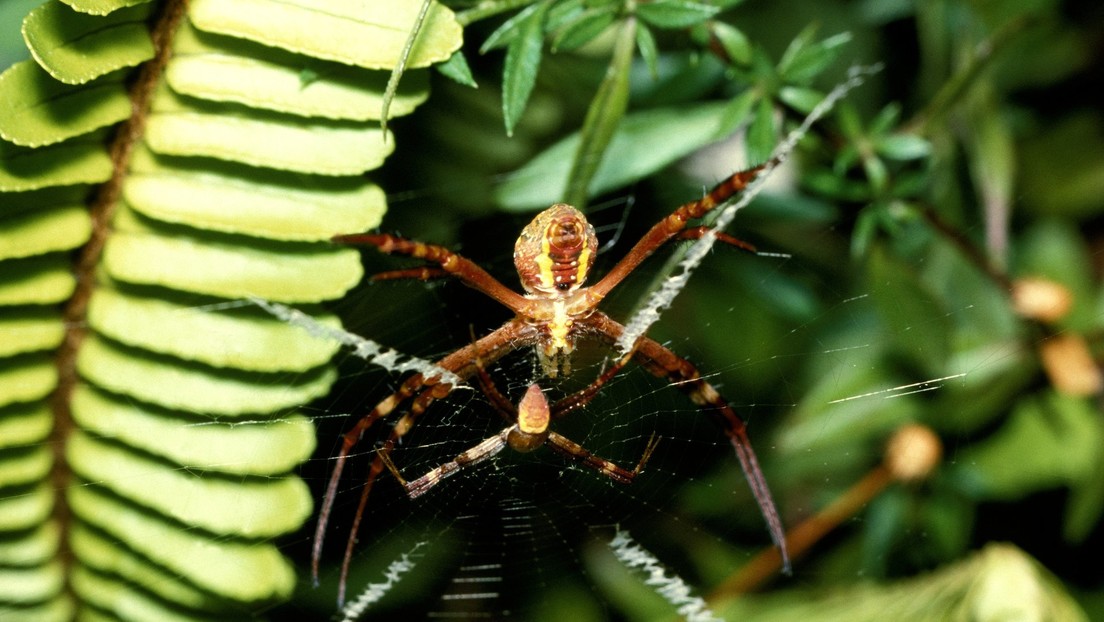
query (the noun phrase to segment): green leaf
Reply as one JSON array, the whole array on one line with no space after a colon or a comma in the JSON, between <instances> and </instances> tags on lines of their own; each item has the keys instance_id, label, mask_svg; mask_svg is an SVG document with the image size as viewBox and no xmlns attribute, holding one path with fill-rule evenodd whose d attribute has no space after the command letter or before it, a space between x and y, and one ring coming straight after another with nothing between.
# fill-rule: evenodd
<instances>
[{"instance_id":1,"label":"green leaf","mask_svg":"<svg viewBox=\"0 0 1104 622\"><path fill-rule=\"evenodd\" d=\"M78 358L77 367L84 378L100 387L162 407L213 416L245 418L293 407L324 395L335 379L335 372L328 365L306 373L286 374L263 374L202 366L163 356L158 356L110 342L91 334L83 343Z\"/></svg>"},{"instance_id":2,"label":"green leaf","mask_svg":"<svg viewBox=\"0 0 1104 622\"><path fill-rule=\"evenodd\" d=\"M237 236L229 240L201 240L184 234L139 232L122 229L106 245L103 263L109 275L118 280L135 284L163 286L186 292L231 298L255 296L286 303L311 303L338 297L358 282L363 273L358 254L354 249L314 245L264 243Z\"/></svg>"},{"instance_id":3,"label":"green leaf","mask_svg":"<svg viewBox=\"0 0 1104 622\"><path fill-rule=\"evenodd\" d=\"M40 210L19 213L5 217L0 217L0 260L38 255L58 251L65 251L78 247L88 240L91 233L91 221L86 209L80 205L70 205L57 207L44 205Z\"/></svg>"},{"instance_id":4,"label":"green leaf","mask_svg":"<svg viewBox=\"0 0 1104 622\"><path fill-rule=\"evenodd\" d=\"M104 17L76 12L58 0L49 0L26 16L23 22L23 34L29 48L35 59L55 79L68 84L81 84L120 69L134 67L152 58L154 52L146 22L150 16L152 3L115 11Z\"/></svg>"},{"instance_id":5,"label":"green leaf","mask_svg":"<svg viewBox=\"0 0 1104 622\"><path fill-rule=\"evenodd\" d=\"M163 89L155 99L152 112L147 121L145 140L155 153L180 156L205 156L262 167L305 173L328 175L356 175L378 167L394 149L394 140L376 125L339 121L314 120L307 122L300 118L255 111L245 114L225 105L194 100L186 102Z\"/></svg>"},{"instance_id":6,"label":"green leaf","mask_svg":"<svg viewBox=\"0 0 1104 622\"><path fill-rule=\"evenodd\" d=\"M544 17L548 7L548 1L533 6L533 11L524 11L526 18L518 22L516 35L509 42L504 66L502 103L505 128L508 136L512 136L513 130L524 111L535 82L541 58Z\"/></svg>"},{"instance_id":7,"label":"green leaf","mask_svg":"<svg viewBox=\"0 0 1104 622\"><path fill-rule=\"evenodd\" d=\"M196 530L183 529L154 515L130 506L92 485L75 485L67 488L67 498L73 512L81 521L97 528L169 571L183 577L196 586L223 597L251 603L283 598L289 595L295 584L294 571L273 544L236 539L211 539L208 535Z\"/></svg>"},{"instance_id":8,"label":"green leaf","mask_svg":"<svg viewBox=\"0 0 1104 622\"><path fill-rule=\"evenodd\" d=\"M32 61L23 61L10 67L0 75L0 137L21 146L36 147L57 143L124 120L131 115L131 104L120 75L81 86L71 86L57 82Z\"/></svg>"},{"instance_id":9,"label":"green leaf","mask_svg":"<svg viewBox=\"0 0 1104 622\"><path fill-rule=\"evenodd\" d=\"M462 85L477 89L478 86L472 75L470 68L462 51L457 50L445 63L437 65L436 68L441 74Z\"/></svg>"},{"instance_id":10,"label":"green leaf","mask_svg":"<svg viewBox=\"0 0 1104 622\"><path fill-rule=\"evenodd\" d=\"M111 288L100 286L92 297L88 312L88 322L99 333L127 345L213 366L263 372L306 371L327 363L338 350L338 343L313 337L304 331L253 308L219 312L206 310L194 300L173 301L161 299L130 296ZM336 329L341 325L335 316L327 315L316 318L322 324Z\"/></svg>"},{"instance_id":11,"label":"green leaf","mask_svg":"<svg viewBox=\"0 0 1104 622\"><path fill-rule=\"evenodd\" d=\"M9 489L28 485L44 479L48 475L53 464L53 458L46 444L9 451L0 459L0 486Z\"/></svg>"},{"instance_id":12,"label":"green leaf","mask_svg":"<svg viewBox=\"0 0 1104 622\"><path fill-rule=\"evenodd\" d=\"M247 41L200 32L185 23L174 37L174 55L166 70L166 80L175 92L208 100L234 102L258 109L270 110L306 117L361 121L380 119L384 92L388 78L387 73L323 61L260 46ZM408 115L428 97L428 76L426 71L408 71L389 107L389 116ZM314 77L305 84L302 76L307 67Z\"/></svg>"},{"instance_id":13,"label":"green leaf","mask_svg":"<svg viewBox=\"0 0 1104 622\"><path fill-rule=\"evenodd\" d=\"M150 563L118 543L75 521L69 532L69 543L85 574L98 578L91 589L85 589L84 580L79 574L72 577L74 588L82 598L112 611L134 612L134 605L121 603L120 600L144 596L149 608L157 607L161 599L173 605L160 605L160 610L143 611L134 619L153 620L166 620L181 615L181 607L202 611L207 610L209 620L214 596L182 580L162 567ZM99 583L104 575L121 578L123 582L110 581L106 586ZM113 590L124 592L124 596L114 595ZM150 593L161 598L150 598ZM89 573L88 569L95 570L95 574Z\"/></svg>"},{"instance_id":14,"label":"green leaf","mask_svg":"<svg viewBox=\"0 0 1104 622\"><path fill-rule=\"evenodd\" d=\"M670 29L687 28L703 22L720 12L718 7L689 0L656 0L646 3L641 3L636 6L636 15L644 21L659 28Z\"/></svg>"},{"instance_id":15,"label":"green leaf","mask_svg":"<svg viewBox=\"0 0 1104 622\"><path fill-rule=\"evenodd\" d=\"M587 203L589 186L606 154L606 150L627 109L629 96L629 79L635 43L636 20L628 19L623 22L615 43L609 67L590 105L580 133L580 140L568 177L564 198L570 204L582 209Z\"/></svg>"},{"instance_id":16,"label":"green leaf","mask_svg":"<svg viewBox=\"0 0 1104 622\"><path fill-rule=\"evenodd\" d=\"M66 5L70 6L73 10L94 15L104 16L123 8L149 3L152 0L62 0Z\"/></svg>"},{"instance_id":17,"label":"green leaf","mask_svg":"<svg viewBox=\"0 0 1104 622\"><path fill-rule=\"evenodd\" d=\"M131 166L131 173L124 182L123 196L136 211L161 221L182 224L201 229L290 241L328 241L335 233L366 231L379 225L386 207L383 190L361 177L337 177L306 175L294 175L269 169L196 166L192 160L156 156L145 149L136 147Z\"/></svg>"},{"instance_id":18,"label":"green leaf","mask_svg":"<svg viewBox=\"0 0 1104 622\"><path fill-rule=\"evenodd\" d=\"M8 357L24 353L55 349L64 339L64 328L59 313L53 309L38 307L5 308L0 306L0 333L5 337L0 343L0 357Z\"/></svg>"},{"instance_id":19,"label":"green leaf","mask_svg":"<svg viewBox=\"0 0 1104 622\"><path fill-rule=\"evenodd\" d=\"M810 27L801 33L791 44L784 54L778 66L778 72L784 81L796 85L805 85L809 83L835 61L842 47L852 39L850 33L844 32L815 43L810 42L816 28Z\"/></svg>"},{"instance_id":20,"label":"green leaf","mask_svg":"<svg viewBox=\"0 0 1104 622\"><path fill-rule=\"evenodd\" d=\"M71 404L74 418L87 432L134 447L138 447L149 453L199 471L211 471L235 475L271 476L289 473L310 456L315 446L315 433L312 421L301 415L288 415L247 422L205 422L199 425L191 417L106 393L82 383L75 388ZM172 437L173 443L148 443L149 438Z\"/></svg>"},{"instance_id":21,"label":"green leaf","mask_svg":"<svg viewBox=\"0 0 1104 622\"><path fill-rule=\"evenodd\" d=\"M658 51L656 42L653 34L646 24L637 24L636 41L642 59L647 67L650 74L653 80L658 80Z\"/></svg>"},{"instance_id":22,"label":"green leaf","mask_svg":"<svg viewBox=\"0 0 1104 622\"><path fill-rule=\"evenodd\" d=\"M926 139L915 135L907 134L892 134L881 138L876 143L877 152L889 159L903 161L925 158L931 154L932 146Z\"/></svg>"},{"instance_id":23,"label":"green leaf","mask_svg":"<svg viewBox=\"0 0 1104 622\"><path fill-rule=\"evenodd\" d=\"M809 114L824 98L824 94L818 90L800 87L784 86L778 91L778 99L795 110L803 114Z\"/></svg>"},{"instance_id":24,"label":"green leaf","mask_svg":"<svg viewBox=\"0 0 1104 622\"><path fill-rule=\"evenodd\" d=\"M36 353L0 360L0 407L23 402L30 402L42 399L52 391L57 383L57 368L51 363L49 355Z\"/></svg>"},{"instance_id":25,"label":"green leaf","mask_svg":"<svg viewBox=\"0 0 1104 622\"><path fill-rule=\"evenodd\" d=\"M485 39L479 50L479 54L485 54L494 49L505 47L518 37L520 32L529 22L537 11L542 9L547 3L543 2L534 2L504 22L489 35Z\"/></svg>"},{"instance_id":26,"label":"green leaf","mask_svg":"<svg viewBox=\"0 0 1104 622\"><path fill-rule=\"evenodd\" d=\"M102 183L110 179L113 171L112 164L103 145L94 134L35 149L20 148L0 141L0 192L18 192L34 190L55 186Z\"/></svg>"},{"instance_id":27,"label":"green leaf","mask_svg":"<svg viewBox=\"0 0 1104 622\"><path fill-rule=\"evenodd\" d=\"M653 109L626 115L618 126L604 157L588 189L591 196L625 185L655 172L704 145L717 140L723 136L719 126L727 106L724 102ZM535 157L519 170L513 172L495 190L496 202L505 209L518 211L544 207L561 200L564 195L572 156L578 151L579 137L577 133L558 142Z\"/></svg>"},{"instance_id":28,"label":"green leaf","mask_svg":"<svg viewBox=\"0 0 1104 622\"><path fill-rule=\"evenodd\" d=\"M421 9L421 3L386 0L338 0L321 5L303 0L294 1L274 0L235 1L221 0L193 0L189 5L189 17L197 29L238 37L314 57L372 69L391 69L397 64L409 33ZM462 29L450 10L435 2L428 15L407 64L407 68L419 68L447 60L462 44Z\"/></svg>"},{"instance_id":29,"label":"green leaf","mask_svg":"<svg viewBox=\"0 0 1104 622\"><path fill-rule=\"evenodd\" d=\"M896 352L918 365L922 372L936 377L946 370L946 362L950 352L948 315L940 299L919 279L913 267L894 257L883 246L874 246L868 256L867 277L868 286L886 330L896 345Z\"/></svg>"},{"instance_id":30,"label":"green leaf","mask_svg":"<svg viewBox=\"0 0 1104 622\"><path fill-rule=\"evenodd\" d=\"M87 481L92 481L126 499L184 524L215 533L254 539L269 538L293 531L308 517L312 506L310 494L304 482L297 477L285 475L250 478L239 476L224 478L208 472L199 477L188 469L191 465L182 465L182 469L165 469L164 465L123 447L98 441L77 428L66 442L66 460L73 471ZM193 502L179 503L180 496Z\"/></svg>"},{"instance_id":31,"label":"green leaf","mask_svg":"<svg viewBox=\"0 0 1104 622\"><path fill-rule=\"evenodd\" d=\"M553 52L570 51L582 46L596 38L612 24L616 15L616 6L603 6L581 12L577 17L566 25L555 37L552 42L551 48Z\"/></svg>"},{"instance_id":32,"label":"green leaf","mask_svg":"<svg viewBox=\"0 0 1104 622\"><path fill-rule=\"evenodd\" d=\"M752 58L752 44L744 33L736 27L720 21L709 24L710 30L720 43L731 62L741 65L750 65Z\"/></svg>"},{"instance_id":33,"label":"green leaf","mask_svg":"<svg viewBox=\"0 0 1104 622\"><path fill-rule=\"evenodd\" d=\"M0 450L5 450L16 447L32 445L44 441L48 436L53 427L53 414L45 403L41 402L13 404L3 409L3 413L0 417ZM10 550L0 555L0 559L7 563L15 561ZM5 545L0 544L0 549Z\"/></svg>"},{"instance_id":34,"label":"green leaf","mask_svg":"<svg viewBox=\"0 0 1104 622\"><path fill-rule=\"evenodd\" d=\"M54 491L51 486L44 482L43 484L16 496L0 498L0 531L10 532L30 529L43 523L49 515L54 505Z\"/></svg>"},{"instance_id":35,"label":"green leaf","mask_svg":"<svg viewBox=\"0 0 1104 622\"><path fill-rule=\"evenodd\" d=\"M749 163L762 163L768 160L773 150L777 137L777 131L775 126L774 111L772 103L768 98L759 100L754 117L747 131L747 157Z\"/></svg>"},{"instance_id":36,"label":"green leaf","mask_svg":"<svg viewBox=\"0 0 1104 622\"><path fill-rule=\"evenodd\" d=\"M75 281L68 259L60 254L51 254L19 260L0 261L0 305L51 304L59 304L70 297L75 287Z\"/></svg>"},{"instance_id":37,"label":"green leaf","mask_svg":"<svg viewBox=\"0 0 1104 622\"><path fill-rule=\"evenodd\" d=\"M1019 401L1005 424L985 442L971 446L959 452L957 463L960 474L977 498L1005 500L1019 499L1038 491L1067 486L1076 487L1088 479L1101 457L1100 439L1104 436L1104 426L1091 402L1087 399L1048 391L1037 396Z\"/></svg>"}]
</instances>

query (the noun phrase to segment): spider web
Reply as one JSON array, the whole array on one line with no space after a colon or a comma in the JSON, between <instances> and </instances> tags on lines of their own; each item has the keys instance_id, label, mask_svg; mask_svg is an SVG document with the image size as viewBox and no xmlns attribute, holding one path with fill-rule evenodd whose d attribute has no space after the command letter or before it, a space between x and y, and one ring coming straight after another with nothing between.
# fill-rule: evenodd
<instances>
[{"instance_id":1,"label":"spider web","mask_svg":"<svg viewBox=\"0 0 1104 622\"><path fill-rule=\"evenodd\" d=\"M769 544L768 534L724 432L670 383L632 365L608 384L587 407L553 423L553 429L598 455L631 470L652 438L660 439L654 453L633 485L621 485L546 448L522 455L508 449L439 483L417 500L410 500L386 471L375 484L359 533L349 581L350 602L365 593L364 618L539 619L569 611L578 619L614 619L641 610L676 612L673 602L638 603L618 592L626 575L646 580L617 558L610 543L626 532L694 596ZM751 257L723 248L707 257L697 275L647 334L693 362L745 420L769 482L804 469L791 447L848 433L849 426L891 427L905 417L899 413L880 415L888 401L911 392L936 390L974 368L934 378L886 377L861 369L867 350L885 348L895 335L868 331L873 303L867 293L850 291L831 277L815 239L805 237L777 246L779 257ZM493 330L510 317L507 311L459 284L406 282L367 285L339 310L350 330L425 360L434 360ZM506 424L479 389L456 391L427 410L391 455L406 480L417 478L501 430ZM333 404L315 414L323 441L304 473L320 497L342 434L401 381L349 354L342 364L343 382ZM337 572L366 468L389 427L377 424L354 450L340 486L327 540L323 585L286 608L294 615L332 615ZM572 361L573 371L563 379L543 379L531 348L514 352L487 369L497 387L515 403L530 383L539 382L552 399L574 392L596 378L617 354L610 348L583 341ZM784 517L807 515L821 496L832 496L848 484L832 475L851 467L851 457L826 451L808 458L821 461L824 477L798 499L779 499ZM650 291L662 259L651 259L601 306L616 319L625 320ZM512 283L508 243L494 237L462 251L508 283ZM781 422L806 408L835 409L796 432L780 429ZM802 287L818 290L828 306L811 311L791 298ZM625 242L598 261L599 277L640 233L627 231ZM828 395L805 396L815 380L798 374L821 374L835 385ZM700 568L692 551L707 549L723 568ZM781 316L786 329L761 330L765 315ZM288 549L306 559L310 538L305 535ZM672 207L642 218L645 227ZM771 222L771 199L758 221ZM961 308L951 314L980 314L975 308ZM481 258L470 251L496 247ZM825 218L824 238L835 223ZM394 266L377 257L381 269ZM756 221L754 206L745 216Z\"/></svg>"}]
</instances>

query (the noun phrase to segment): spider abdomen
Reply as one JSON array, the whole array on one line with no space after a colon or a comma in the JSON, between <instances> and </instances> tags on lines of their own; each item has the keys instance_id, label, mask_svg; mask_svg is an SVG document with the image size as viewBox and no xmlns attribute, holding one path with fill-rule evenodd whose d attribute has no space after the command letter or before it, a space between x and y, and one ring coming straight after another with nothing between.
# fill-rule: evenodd
<instances>
[{"instance_id":1,"label":"spider abdomen","mask_svg":"<svg viewBox=\"0 0 1104 622\"><path fill-rule=\"evenodd\" d=\"M597 246L597 239L593 226L588 223L581 212L568 204L556 204L538 214L523 230L516 243L514 255L515 265L523 286L528 293L558 295L575 289L583 284L593 263Z\"/></svg>"}]
</instances>

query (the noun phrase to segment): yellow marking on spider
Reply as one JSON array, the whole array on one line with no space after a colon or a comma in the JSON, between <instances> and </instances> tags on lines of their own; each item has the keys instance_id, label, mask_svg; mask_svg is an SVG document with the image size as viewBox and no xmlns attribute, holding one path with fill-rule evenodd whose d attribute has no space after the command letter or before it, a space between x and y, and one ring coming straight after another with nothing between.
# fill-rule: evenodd
<instances>
[{"instance_id":1,"label":"yellow marking on spider","mask_svg":"<svg viewBox=\"0 0 1104 622\"><path fill-rule=\"evenodd\" d=\"M555 278L553 270L554 261L551 256L551 245L548 234L542 235L541 250L542 252L534 259L539 269L539 273L542 287L547 289L551 289L555 287Z\"/></svg>"}]
</instances>

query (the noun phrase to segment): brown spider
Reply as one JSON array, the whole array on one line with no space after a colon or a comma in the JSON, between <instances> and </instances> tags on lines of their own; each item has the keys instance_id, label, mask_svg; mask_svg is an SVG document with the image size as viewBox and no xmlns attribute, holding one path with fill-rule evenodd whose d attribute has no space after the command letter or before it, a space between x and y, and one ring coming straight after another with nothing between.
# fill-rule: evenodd
<instances>
[{"instance_id":1,"label":"brown spider","mask_svg":"<svg viewBox=\"0 0 1104 622\"><path fill-rule=\"evenodd\" d=\"M559 203L538 214L522 231L515 245L514 261L526 295L514 292L469 260L442 247L420 243L385 234L337 235L335 242L376 246L382 253L406 255L426 260L430 266L380 273L375 279L455 277L511 309L516 316L495 331L440 359L436 364L465 380L513 350L534 346L547 376L570 373L568 358L578 337L597 340L613 347L626 328L596 308L606 295L656 250L670 240L699 239L708 229L703 226L687 228L687 221L700 218L720 203L745 188L764 166L735 173L699 200L685 204L651 228L610 272L593 286L583 287L598 249L594 229L576 208ZM789 563L781 521L747 435L745 423L693 365L654 340L643 335L628 354L590 386L556 403L552 416L561 416L584 403L631 358L656 376L667 379L687 393L691 400L718 420L728 436L786 567ZM454 387L446 381L417 374L406 379L397 391L383 400L346 432L321 506L312 551L312 575L317 585L322 546L341 475L349 453L373 424L410 399L407 411L394 425L371 464L346 545L339 584L339 602L343 600L348 569L359 526L371 487L390 460L391 451L433 401L447 396ZM520 421L451 462L405 486L420 494L473 457L483 459L501 450L503 443L518 447L510 438ZM547 421L538 437L571 458L578 459L618 481L630 481L636 472L607 468L608 463L547 429ZM513 423L513 406L495 390L486 391ZM753 251L748 244L719 232L718 240ZM522 400L522 414L535 406Z\"/></svg>"},{"instance_id":2,"label":"brown spider","mask_svg":"<svg viewBox=\"0 0 1104 622\"><path fill-rule=\"evenodd\" d=\"M622 484L632 483L650 457L658 441L655 435L651 438L635 468L629 471L608 460L595 455L577 443L549 429L550 422L563 416L589 402L603 385L616 375L629 359L624 357L588 386L573 394L562 398L551 407L538 384L530 384L517 407L497 389L482 365L481 359L476 359L480 388L490 399L492 405L510 424L499 433L486 439L458 455L451 461L431 470L414 481L406 482L388 455L381 456L386 466L403 486L410 498L417 498L449 476L468 466L472 466L496 455L508 446L515 451L527 453L547 444L557 452Z\"/></svg>"}]
</instances>

